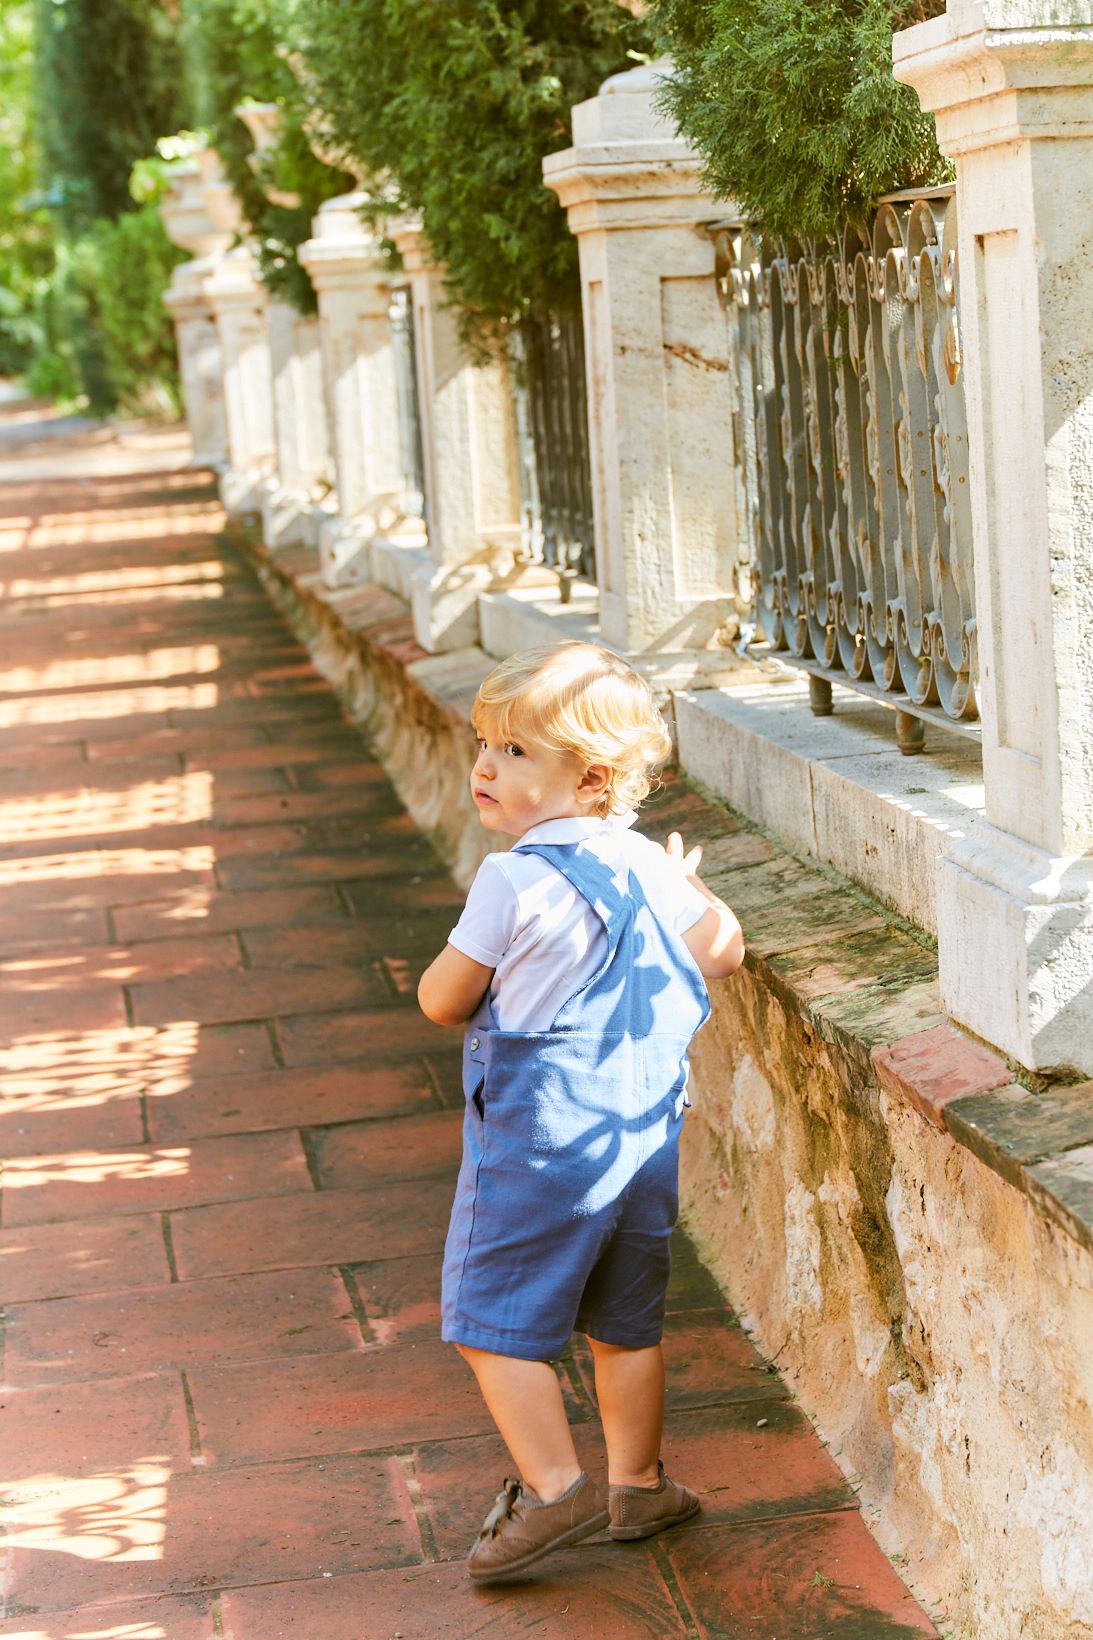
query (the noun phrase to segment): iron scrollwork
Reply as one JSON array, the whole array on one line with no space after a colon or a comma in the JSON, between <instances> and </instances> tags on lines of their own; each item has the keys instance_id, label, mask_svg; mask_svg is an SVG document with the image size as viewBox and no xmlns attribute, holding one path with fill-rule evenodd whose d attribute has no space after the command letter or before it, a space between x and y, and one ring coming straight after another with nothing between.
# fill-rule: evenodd
<instances>
[{"instance_id":1,"label":"iron scrollwork","mask_svg":"<svg viewBox=\"0 0 1093 1640\"><path fill-rule=\"evenodd\" d=\"M847 229L837 242L767 245L742 220L714 224L719 283L730 327L737 479L752 563L752 618L772 649L818 673L892 697L893 704L958 724L975 718L976 641L966 420L957 303L955 201L950 190L938 189L883 200L868 231Z\"/></svg>"},{"instance_id":2,"label":"iron scrollwork","mask_svg":"<svg viewBox=\"0 0 1093 1640\"><path fill-rule=\"evenodd\" d=\"M523 504L523 555L528 561L544 563L559 573L564 601L574 576L595 583L596 575L583 330L580 314L549 313L523 319L514 329L512 343L517 420L520 437Z\"/></svg>"}]
</instances>

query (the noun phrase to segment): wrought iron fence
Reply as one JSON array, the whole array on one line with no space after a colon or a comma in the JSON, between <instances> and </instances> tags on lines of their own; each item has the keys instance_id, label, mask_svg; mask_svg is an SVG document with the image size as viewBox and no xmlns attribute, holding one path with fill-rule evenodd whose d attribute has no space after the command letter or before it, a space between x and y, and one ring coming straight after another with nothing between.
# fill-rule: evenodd
<instances>
[{"instance_id":1,"label":"wrought iron fence","mask_svg":"<svg viewBox=\"0 0 1093 1640\"><path fill-rule=\"evenodd\" d=\"M401 509L409 517L427 518L421 416L416 361L415 329L411 290L408 285L392 289L389 313L396 379L400 467L402 487Z\"/></svg>"},{"instance_id":2,"label":"wrought iron fence","mask_svg":"<svg viewBox=\"0 0 1093 1640\"><path fill-rule=\"evenodd\" d=\"M513 333L514 385L518 431L520 440L523 507L523 553L529 561L542 562L559 571L563 601L568 598L573 577L596 581L583 330L580 315L551 315L523 320Z\"/></svg>"},{"instance_id":3,"label":"wrought iron fence","mask_svg":"<svg viewBox=\"0 0 1093 1640\"><path fill-rule=\"evenodd\" d=\"M969 730L975 715L976 648L966 421L956 294L955 201L949 188L890 196L880 205L869 233L848 230L837 243L765 247L741 220L713 224L720 285L728 316L735 385L734 433L741 516L750 531L751 619L773 651L810 671L813 711L830 712L832 680L881 696L897 707L901 749L920 750L926 717Z\"/></svg>"}]
</instances>

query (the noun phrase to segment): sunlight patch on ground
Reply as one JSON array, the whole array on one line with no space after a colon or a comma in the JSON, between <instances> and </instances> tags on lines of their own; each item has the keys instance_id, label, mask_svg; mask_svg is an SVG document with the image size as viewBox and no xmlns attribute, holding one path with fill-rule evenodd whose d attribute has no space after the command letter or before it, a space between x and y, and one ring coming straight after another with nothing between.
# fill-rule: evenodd
<instances>
[{"instance_id":1,"label":"sunlight patch on ground","mask_svg":"<svg viewBox=\"0 0 1093 1640\"><path fill-rule=\"evenodd\" d=\"M134 947L87 948L72 952L49 950L0 961L0 995L8 985L21 996L30 997L39 994L55 994L62 990L78 996L89 986L109 984L122 985L143 979L162 977L154 971L150 974L148 956L141 945Z\"/></svg>"},{"instance_id":2,"label":"sunlight patch on ground","mask_svg":"<svg viewBox=\"0 0 1093 1640\"><path fill-rule=\"evenodd\" d=\"M0 1243L0 1287L6 1287L4 1275L12 1275L18 1281L22 1260L41 1256L40 1225L32 1225L24 1231L17 1227L5 1226L2 1233L3 1239ZM78 1243L73 1239L63 1254L55 1252L53 1256L55 1269L67 1278L64 1285L84 1271L113 1273L116 1269L116 1260L112 1251L104 1255ZM135 1226L129 1233L135 1237L140 1233ZM13 1391L9 1388L4 1392L10 1401ZM42 1477L31 1477L32 1484Z\"/></svg>"},{"instance_id":3,"label":"sunlight patch on ground","mask_svg":"<svg viewBox=\"0 0 1093 1640\"><path fill-rule=\"evenodd\" d=\"M89 509L81 506L63 507L57 510L44 509L31 521L46 535L50 530L79 526L81 530L120 520L166 521L199 516L214 522L223 517L223 511L213 492L198 496L193 495L193 481L181 485L165 474L165 481L156 491L186 490L188 494L182 499L149 500L147 489L143 484L139 489L107 483L95 487L102 504ZM5 499L12 491L6 483L3 487ZM36 486L34 492L42 499Z\"/></svg>"},{"instance_id":4,"label":"sunlight patch on ground","mask_svg":"<svg viewBox=\"0 0 1093 1640\"><path fill-rule=\"evenodd\" d=\"M192 504L181 503L158 509L143 506L117 512L68 513L43 517L26 523L32 526L32 535L27 544L34 550L83 545L89 542L108 544L117 541L148 539L160 540L165 536L199 534L207 536L216 525L220 509L200 503Z\"/></svg>"},{"instance_id":5,"label":"sunlight patch on ground","mask_svg":"<svg viewBox=\"0 0 1093 1640\"><path fill-rule=\"evenodd\" d=\"M186 774L137 784L119 791L85 789L61 791L38 797L0 799L0 836L23 842L51 839L104 836L148 829L155 826L198 823L211 819L213 802L213 777L210 771L192 771Z\"/></svg>"},{"instance_id":6,"label":"sunlight patch on ground","mask_svg":"<svg viewBox=\"0 0 1093 1640\"><path fill-rule=\"evenodd\" d=\"M139 586L92 592L61 593L44 596L24 594L26 601L25 609L44 610L73 607L107 606L112 610L116 607L150 602L216 600L225 596L223 584L212 581L200 581L169 586L144 584L143 580ZM6 590L0 582L0 597L4 596Z\"/></svg>"},{"instance_id":7,"label":"sunlight patch on ground","mask_svg":"<svg viewBox=\"0 0 1093 1640\"><path fill-rule=\"evenodd\" d=\"M61 595L75 595L103 592L113 595L127 590L171 587L192 582L220 582L224 575L224 566L217 560L204 560L193 563L134 566L112 570L93 570L65 576L17 577L0 586L0 590L9 598L51 598Z\"/></svg>"},{"instance_id":8,"label":"sunlight patch on ground","mask_svg":"<svg viewBox=\"0 0 1093 1640\"><path fill-rule=\"evenodd\" d=\"M169 1077L186 1086L187 1071L199 1041L199 1026L191 1021L176 1021L162 1027L109 1028L82 1032L77 1035L43 1034L25 1037L0 1052L0 1111L23 1113L105 1103L118 1093L132 1093L153 1077L158 1083Z\"/></svg>"},{"instance_id":9,"label":"sunlight patch on ground","mask_svg":"<svg viewBox=\"0 0 1093 1640\"><path fill-rule=\"evenodd\" d=\"M168 711L174 709L210 709L219 702L219 688L214 682L190 685L153 685L145 688L64 695L30 696L0 704L0 729L65 722L95 721Z\"/></svg>"},{"instance_id":10,"label":"sunlight patch on ground","mask_svg":"<svg viewBox=\"0 0 1093 1640\"><path fill-rule=\"evenodd\" d=\"M0 553L12 552L22 550L27 544L28 532L32 529L35 521L32 517L7 517L0 525Z\"/></svg>"},{"instance_id":11,"label":"sunlight patch on ground","mask_svg":"<svg viewBox=\"0 0 1093 1640\"><path fill-rule=\"evenodd\" d=\"M85 1620L93 1623L93 1627L65 1628L66 1640L170 1640L166 1630L156 1621L130 1623L126 1622L115 1623L107 1616ZM54 1628L49 1629L33 1626L33 1621L24 1619L24 1623L30 1621L32 1626L20 1628L13 1640L57 1640L58 1630Z\"/></svg>"},{"instance_id":12,"label":"sunlight patch on ground","mask_svg":"<svg viewBox=\"0 0 1093 1640\"><path fill-rule=\"evenodd\" d=\"M42 695L57 690L160 681L183 675L198 675L216 672L221 665L221 651L215 643L156 649L143 653L57 660L41 667L19 666L0 673L0 693Z\"/></svg>"},{"instance_id":13,"label":"sunlight patch on ground","mask_svg":"<svg viewBox=\"0 0 1093 1640\"><path fill-rule=\"evenodd\" d=\"M193 924L207 917L209 903L216 890L212 884L188 886L172 896L171 906L161 906L157 908L163 920L179 924L178 932L183 935L196 932Z\"/></svg>"},{"instance_id":14,"label":"sunlight patch on ground","mask_svg":"<svg viewBox=\"0 0 1093 1640\"><path fill-rule=\"evenodd\" d=\"M9 1158L4 1161L4 1193L36 1188L52 1183L92 1185L109 1180L146 1180L183 1176L189 1172L192 1152L187 1146L145 1151L78 1151L24 1158Z\"/></svg>"},{"instance_id":15,"label":"sunlight patch on ground","mask_svg":"<svg viewBox=\"0 0 1093 1640\"><path fill-rule=\"evenodd\" d=\"M215 850L209 845L194 845L176 850L121 849L65 854L42 855L0 862L0 889L12 889L25 884L109 877L149 876L187 872L211 873L215 862Z\"/></svg>"},{"instance_id":16,"label":"sunlight patch on ground","mask_svg":"<svg viewBox=\"0 0 1093 1640\"><path fill-rule=\"evenodd\" d=\"M48 1476L21 1488L16 1499L9 1499L4 1514L9 1549L35 1550L66 1554L88 1561L153 1561L162 1559L166 1528L167 1490L172 1471L164 1461L151 1459L125 1469L74 1480Z\"/></svg>"},{"instance_id":17,"label":"sunlight patch on ground","mask_svg":"<svg viewBox=\"0 0 1093 1640\"><path fill-rule=\"evenodd\" d=\"M89 543L107 546L143 540L159 545L165 537L208 536L216 521L210 511L198 512L180 510L158 517L136 513L123 519L110 514L84 523L75 523L70 515L66 515L63 522L46 525L41 521L28 533L24 543L28 550L50 550L82 547Z\"/></svg>"}]
</instances>

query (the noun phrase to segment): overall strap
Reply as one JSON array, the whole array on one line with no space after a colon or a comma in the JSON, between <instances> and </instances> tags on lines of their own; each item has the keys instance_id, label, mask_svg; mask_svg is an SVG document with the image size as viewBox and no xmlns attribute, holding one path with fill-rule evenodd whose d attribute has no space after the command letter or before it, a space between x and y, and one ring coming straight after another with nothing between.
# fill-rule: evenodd
<instances>
[{"instance_id":1,"label":"overall strap","mask_svg":"<svg viewBox=\"0 0 1093 1640\"><path fill-rule=\"evenodd\" d=\"M626 919L630 913L629 886L629 873L625 871L623 881L592 851L577 843L555 844L534 842L527 844L517 844L513 852L533 853L543 858L558 871L591 906L604 924L610 942L612 926Z\"/></svg>"},{"instance_id":2,"label":"overall strap","mask_svg":"<svg viewBox=\"0 0 1093 1640\"><path fill-rule=\"evenodd\" d=\"M555 1024L573 1008L577 1001L595 990L612 965L621 944L629 940L633 928L634 902L630 891L629 872L624 870L624 881L590 850L577 843L563 844L532 843L517 846L517 851L537 854L560 873L586 901L603 925L606 941L606 953L599 967L560 1008Z\"/></svg>"}]
</instances>

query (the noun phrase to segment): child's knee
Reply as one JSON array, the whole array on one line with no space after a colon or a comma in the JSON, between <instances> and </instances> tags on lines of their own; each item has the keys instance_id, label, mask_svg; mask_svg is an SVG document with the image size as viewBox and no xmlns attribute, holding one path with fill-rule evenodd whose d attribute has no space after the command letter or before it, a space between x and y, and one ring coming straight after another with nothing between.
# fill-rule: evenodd
<instances>
[{"instance_id":1,"label":"child's knee","mask_svg":"<svg viewBox=\"0 0 1093 1640\"><path fill-rule=\"evenodd\" d=\"M610 1356L629 1353L629 1347L605 1342L594 1337L590 1334L586 1334L587 1341L594 1355Z\"/></svg>"},{"instance_id":2,"label":"child's knee","mask_svg":"<svg viewBox=\"0 0 1093 1640\"><path fill-rule=\"evenodd\" d=\"M661 1351L661 1344L631 1346L611 1343L597 1339L590 1334L586 1334L587 1341L595 1357L599 1357L604 1359L624 1356L635 1356L642 1354Z\"/></svg>"}]
</instances>

